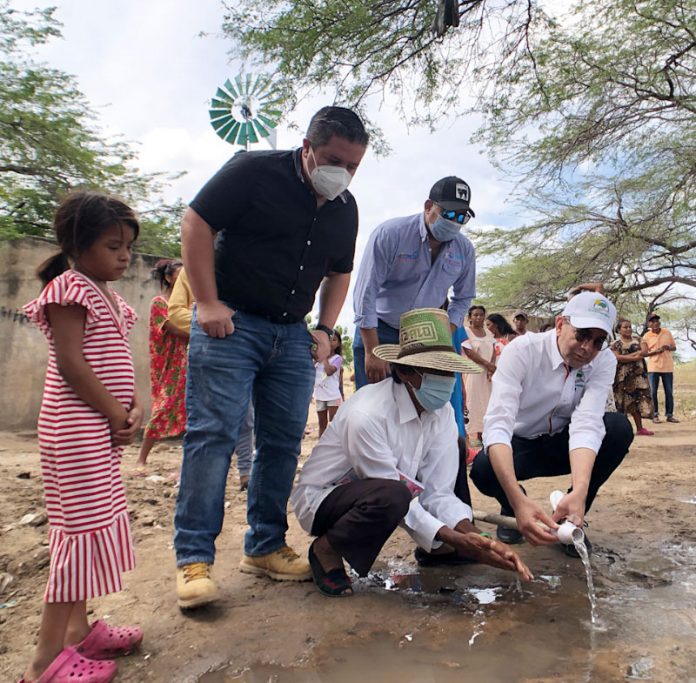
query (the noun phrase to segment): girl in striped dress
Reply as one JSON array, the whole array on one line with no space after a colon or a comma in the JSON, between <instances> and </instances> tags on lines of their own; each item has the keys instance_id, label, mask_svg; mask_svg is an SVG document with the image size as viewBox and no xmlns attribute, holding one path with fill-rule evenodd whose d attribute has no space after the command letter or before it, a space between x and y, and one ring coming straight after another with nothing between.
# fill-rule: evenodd
<instances>
[{"instance_id":1,"label":"girl in striped dress","mask_svg":"<svg viewBox=\"0 0 696 683\"><path fill-rule=\"evenodd\" d=\"M106 285L122 277L130 262L132 245L140 229L134 212L119 200L95 192L79 191L67 197L55 214L54 229L61 252L44 263L36 272L46 286L38 298L25 306L26 315L45 333L49 344L49 360L38 427L43 482L49 525L50 568L36 652L22 679L23 683L108 682L116 675L117 665L109 658L131 652L142 641L142 631L136 627L109 627L101 620L88 624L86 600L122 590L122 574L135 566L127 508L119 467L123 446L133 442L143 417L134 390L134 371L127 337L136 315L123 299Z\"/></svg>"}]
</instances>

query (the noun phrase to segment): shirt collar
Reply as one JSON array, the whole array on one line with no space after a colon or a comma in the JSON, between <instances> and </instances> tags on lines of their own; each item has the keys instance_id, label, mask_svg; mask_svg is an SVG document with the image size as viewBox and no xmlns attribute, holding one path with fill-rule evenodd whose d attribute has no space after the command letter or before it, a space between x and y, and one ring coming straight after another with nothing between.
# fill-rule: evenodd
<instances>
[{"instance_id":1,"label":"shirt collar","mask_svg":"<svg viewBox=\"0 0 696 683\"><path fill-rule=\"evenodd\" d=\"M420 213L421 219L419 223L419 232L421 237L421 241L424 242L428 238L428 234L426 225L425 220L425 212Z\"/></svg>"},{"instance_id":2,"label":"shirt collar","mask_svg":"<svg viewBox=\"0 0 696 683\"><path fill-rule=\"evenodd\" d=\"M553 371L562 365L566 364L558 348L556 330L548 330L546 344L547 352L551 361Z\"/></svg>"},{"instance_id":3,"label":"shirt collar","mask_svg":"<svg viewBox=\"0 0 696 683\"><path fill-rule=\"evenodd\" d=\"M293 155L293 161L296 174L302 183L306 186L308 190L312 191L310 187L307 184L302 169L302 163L301 159L302 147L296 149ZM342 203L346 204L348 200L347 190L338 195L337 199L341 199ZM327 200L331 202L336 200Z\"/></svg>"},{"instance_id":4,"label":"shirt collar","mask_svg":"<svg viewBox=\"0 0 696 683\"><path fill-rule=\"evenodd\" d=\"M396 383L392 379L392 391L397 407L399 419L399 424L403 424L419 417L410 395L405 385Z\"/></svg>"}]
</instances>

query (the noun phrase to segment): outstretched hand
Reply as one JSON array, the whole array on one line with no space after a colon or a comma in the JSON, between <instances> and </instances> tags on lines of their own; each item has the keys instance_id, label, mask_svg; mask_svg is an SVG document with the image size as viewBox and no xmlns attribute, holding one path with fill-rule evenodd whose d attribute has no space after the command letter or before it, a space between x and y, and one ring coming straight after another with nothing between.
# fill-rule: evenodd
<instances>
[{"instance_id":1,"label":"outstretched hand","mask_svg":"<svg viewBox=\"0 0 696 683\"><path fill-rule=\"evenodd\" d=\"M465 533L455 532L456 537L448 541L457 551L460 556L488 565L511 571L516 572L522 581L532 581L534 577L530 570L515 551L505 544L497 540L481 535L477 530Z\"/></svg>"}]
</instances>

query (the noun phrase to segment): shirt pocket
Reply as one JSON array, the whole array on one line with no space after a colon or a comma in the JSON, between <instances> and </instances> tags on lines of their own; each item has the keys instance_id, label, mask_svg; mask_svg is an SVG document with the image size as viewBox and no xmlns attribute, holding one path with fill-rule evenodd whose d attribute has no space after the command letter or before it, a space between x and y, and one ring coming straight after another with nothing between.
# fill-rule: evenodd
<instances>
[{"instance_id":1,"label":"shirt pocket","mask_svg":"<svg viewBox=\"0 0 696 683\"><path fill-rule=\"evenodd\" d=\"M459 276L463 270L463 260L461 257L457 258L450 255L445 255L443 262L442 268L445 273L452 276Z\"/></svg>"}]
</instances>

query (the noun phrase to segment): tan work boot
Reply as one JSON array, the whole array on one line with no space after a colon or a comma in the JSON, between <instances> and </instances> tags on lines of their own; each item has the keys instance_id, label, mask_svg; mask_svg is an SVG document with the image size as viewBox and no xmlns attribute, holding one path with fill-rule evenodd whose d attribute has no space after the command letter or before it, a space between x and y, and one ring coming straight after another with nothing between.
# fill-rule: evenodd
<instances>
[{"instance_id":1,"label":"tan work boot","mask_svg":"<svg viewBox=\"0 0 696 683\"><path fill-rule=\"evenodd\" d=\"M264 556L249 556L245 554L239 566L241 572L259 575L265 575L275 580L282 581L307 581L311 579L311 570L308 562L299 556L289 547L285 546L279 550Z\"/></svg>"},{"instance_id":2,"label":"tan work boot","mask_svg":"<svg viewBox=\"0 0 696 683\"><path fill-rule=\"evenodd\" d=\"M199 562L180 566L177 571L177 586L178 606L183 609L189 609L201 606L214 601L217 597L217 590L214 581L210 578L211 564Z\"/></svg>"}]
</instances>

